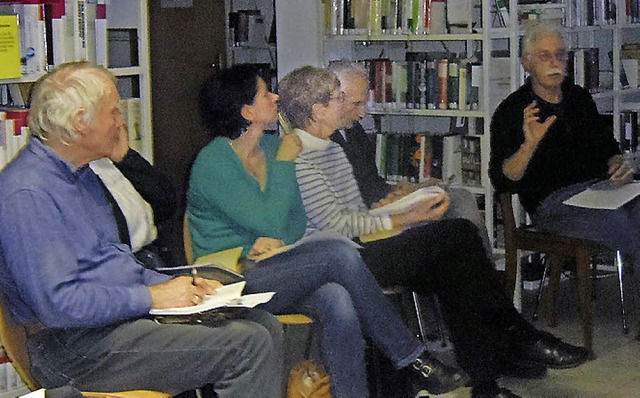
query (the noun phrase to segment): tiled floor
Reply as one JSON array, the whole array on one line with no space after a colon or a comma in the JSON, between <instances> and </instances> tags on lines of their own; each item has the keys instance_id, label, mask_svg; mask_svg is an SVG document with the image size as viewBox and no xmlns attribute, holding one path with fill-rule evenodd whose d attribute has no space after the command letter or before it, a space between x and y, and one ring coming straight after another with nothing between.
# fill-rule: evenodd
<instances>
[{"instance_id":1,"label":"tiled floor","mask_svg":"<svg viewBox=\"0 0 640 398\"><path fill-rule=\"evenodd\" d=\"M549 370L547 377L537 380L528 380L504 378L499 381L501 385L526 398L594 398L598 397L617 398L631 398L640 397L640 342L634 339L638 330L637 314L631 314L629 318L631 329L627 335L622 332L619 298L616 276L595 280L594 323L594 347L596 358L577 368L566 370ZM538 327L551 332L566 341L579 344L583 343L577 308L577 299L574 280L562 281L559 300L558 317L559 323L556 328L547 328L542 320L533 323ZM526 291L522 307L526 318L531 321L534 293ZM470 397L469 389L461 389L438 397L463 398ZM631 285L626 291L631 296ZM631 299L626 304L631 309ZM635 304L640 310L640 301Z\"/></svg>"}]
</instances>

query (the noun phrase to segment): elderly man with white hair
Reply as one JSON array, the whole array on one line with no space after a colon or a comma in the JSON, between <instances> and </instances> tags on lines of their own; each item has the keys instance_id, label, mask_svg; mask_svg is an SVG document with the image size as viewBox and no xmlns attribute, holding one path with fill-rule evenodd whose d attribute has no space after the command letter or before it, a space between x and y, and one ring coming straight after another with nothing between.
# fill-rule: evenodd
<instances>
[{"instance_id":1,"label":"elderly man with white hair","mask_svg":"<svg viewBox=\"0 0 640 398\"><path fill-rule=\"evenodd\" d=\"M183 276L173 278L145 268L136 260L128 246L120 241L116 224L104 187L88 165L93 160L112 156L122 136L123 121L114 77L107 69L80 62L63 65L36 81L28 123L33 135L27 145L0 174L0 289L4 306L16 322L25 326L32 377L43 387L52 388L69 385L82 390L109 391L148 389L173 394L211 384L219 397L280 397L282 330L273 316L258 310L248 311L245 319L205 322L201 325L159 324L149 317L149 310L192 306L201 302L205 294L213 294L220 285L217 281Z\"/></svg>"}]
</instances>

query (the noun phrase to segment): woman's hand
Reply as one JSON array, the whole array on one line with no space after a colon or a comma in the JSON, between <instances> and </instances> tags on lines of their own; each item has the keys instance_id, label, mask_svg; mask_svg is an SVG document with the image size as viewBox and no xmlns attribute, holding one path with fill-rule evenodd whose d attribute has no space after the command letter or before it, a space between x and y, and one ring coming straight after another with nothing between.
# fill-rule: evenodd
<instances>
[{"instance_id":1,"label":"woman's hand","mask_svg":"<svg viewBox=\"0 0 640 398\"><path fill-rule=\"evenodd\" d=\"M448 209L450 205L451 199L447 193L444 192L436 196L421 201L407 212L391 216L393 227L399 227L426 221L435 221L441 219Z\"/></svg>"},{"instance_id":2,"label":"woman's hand","mask_svg":"<svg viewBox=\"0 0 640 398\"><path fill-rule=\"evenodd\" d=\"M277 160L284 161L294 161L302 150L302 144L300 139L298 135L294 134L288 134L283 136L277 154Z\"/></svg>"},{"instance_id":3,"label":"woman's hand","mask_svg":"<svg viewBox=\"0 0 640 398\"><path fill-rule=\"evenodd\" d=\"M270 251L277 248L284 246L284 242L278 239L263 237L259 237L255 242L248 255L249 258L261 255Z\"/></svg>"},{"instance_id":4,"label":"woman's hand","mask_svg":"<svg viewBox=\"0 0 640 398\"><path fill-rule=\"evenodd\" d=\"M202 278L195 278L184 276L180 276L160 284L147 287L151 295L153 309L171 308L192 306L201 303L205 295L210 294L214 294L216 289L222 286L219 281L210 280Z\"/></svg>"}]
</instances>

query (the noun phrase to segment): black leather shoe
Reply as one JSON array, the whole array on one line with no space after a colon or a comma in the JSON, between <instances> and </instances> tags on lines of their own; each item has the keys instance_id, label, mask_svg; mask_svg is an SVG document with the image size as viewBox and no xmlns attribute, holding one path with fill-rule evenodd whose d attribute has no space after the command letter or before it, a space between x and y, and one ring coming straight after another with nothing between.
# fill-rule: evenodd
<instances>
[{"instance_id":1,"label":"black leather shoe","mask_svg":"<svg viewBox=\"0 0 640 398\"><path fill-rule=\"evenodd\" d=\"M527 346L523 346L517 349L513 358L513 362L529 365L541 365L555 369L564 369L576 367L587 361L589 357L589 352L586 348L571 345L563 342L559 339L548 333L542 332L542 337L534 344Z\"/></svg>"},{"instance_id":2,"label":"black leather shoe","mask_svg":"<svg viewBox=\"0 0 640 398\"><path fill-rule=\"evenodd\" d=\"M507 377L523 379L539 379L544 378L547 374L547 367L540 364L528 364L515 362L504 355L499 355L500 365L500 374Z\"/></svg>"},{"instance_id":3,"label":"black leather shoe","mask_svg":"<svg viewBox=\"0 0 640 398\"><path fill-rule=\"evenodd\" d=\"M411 369L411 381L416 385L432 394L442 394L456 389L465 385L468 381L468 377L464 374L451 367L445 365L425 352L406 368Z\"/></svg>"},{"instance_id":4,"label":"black leather shoe","mask_svg":"<svg viewBox=\"0 0 640 398\"><path fill-rule=\"evenodd\" d=\"M491 393L484 393L486 392L476 393L474 390L472 393L472 398L522 398L522 397L504 388L500 388L498 391Z\"/></svg>"}]
</instances>

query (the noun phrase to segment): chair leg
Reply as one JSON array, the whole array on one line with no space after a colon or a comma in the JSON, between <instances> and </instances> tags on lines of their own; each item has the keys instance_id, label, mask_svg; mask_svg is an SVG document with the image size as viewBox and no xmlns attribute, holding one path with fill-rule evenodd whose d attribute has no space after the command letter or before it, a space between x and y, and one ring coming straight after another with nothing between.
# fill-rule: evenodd
<instances>
[{"instance_id":1,"label":"chair leg","mask_svg":"<svg viewBox=\"0 0 640 398\"><path fill-rule=\"evenodd\" d=\"M590 352L593 356L593 348L592 335L593 331L592 318L592 312L591 285L592 281L590 277L590 262L591 256L587 248L582 248L578 250L576 257L576 265L578 277L578 285L580 312L582 323L584 343L585 346Z\"/></svg>"},{"instance_id":2,"label":"chair leg","mask_svg":"<svg viewBox=\"0 0 640 398\"><path fill-rule=\"evenodd\" d=\"M615 262L618 276L619 288L620 300L622 321L623 333L627 334L629 329L627 323L626 308L624 292L624 266L621 252L618 250L615 254Z\"/></svg>"},{"instance_id":3,"label":"chair leg","mask_svg":"<svg viewBox=\"0 0 640 398\"><path fill-rule=\"evenodd\" d=\"M550 271L549 282L546 296L544 302L544 313L548 326L553 327L557 326L557 296L561 273L562 273L562 257L557 255L549 255L547 262Z\"/></svg>"},{"instance_id":4,"label":"chair leg","mask_svg":"<svg viewBox=\"0 0 640 398\"><path fill-rule=\"evenodd\" d=\"M550 262L548 256L545 259L545 265L542 278L541 277L540 285L538 289L535 305L533 315L533 320L538 320L539 314L539 308L543 297L544 289L545 282L549 274L549 270Z\"/></svg>"},{"instance_id":5,"label":"chair leg","mask_svg":"<svg viewBox=\"0 0 640 398\"><path fill-rule=\"evenodd\" d=\"M444 330L443 319L439 304L435 295L430 295L429 299L431 303L436 325L441 343L442 348L447 348L447 338ZM426 344L426 332L424 328L424 322L419 320L419 325L423 342ZM414 291L414 302L418 303L417 299L417 295ZM417 306L416 308L417 312L418 310Z\"/></svg>"},{"instance_id":6,"label":"chair leg","mask_svg":"<svg viewBox=\"0 0 640 398\"><path fill-rule=\"evenodd\" d=\"M306 342L305 341L304 359L309 359L311 355L312 343L313 343L314 325L312 325L314 324L308 325L308 332Z\"/></svg>"}]
</instances>

